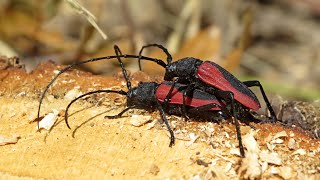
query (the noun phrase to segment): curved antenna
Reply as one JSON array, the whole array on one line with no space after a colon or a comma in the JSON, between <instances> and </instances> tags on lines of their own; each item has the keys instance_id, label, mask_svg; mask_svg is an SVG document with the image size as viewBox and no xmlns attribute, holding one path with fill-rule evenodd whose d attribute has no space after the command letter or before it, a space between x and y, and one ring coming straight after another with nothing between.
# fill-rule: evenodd
<instances>
[{"instance_id":1,"label":"curved antenna","mask_svg":"<svg viewBox=\"0 0 320 180\"><path fill-rule=\"evenodd\" d=\"M118 56L123 54L122 53L120 49L117 45L114 45L114 49L117 56L117 59L122 70L124 76L126 80L126 84L129 92L132 88L131 83L128 76L127 72L122 61L121 62L121 58Z\"/></svg>"},{"instance_id":2,"label":"curved antenna","mask_svg":"<svg viewBox=\"0 0 320 180\"><path fill-rule=\"evenodd\" d=\"M66 108L65 113L65 122L68 128L71 129L68 122L68 111L70 107L73 103L79 99L92 94L99 93L117 93L123 95L127 95L127 92L120 90L121 91L111 90L97 90L95 91L89 92L79 96L71 101Z\"/></svg>"},{"instance_id":3,"label":"curved antenna","mask_svg":"<svg viewBox=\"0 0 320 180\"><path fill-rule=\"evenodd\" d=\"M106 60L118 58L119 57L117 56L107 56L103 57L95 58L79 62L76 62L72 64L61 70L60 71L49 83L46 87L40 98L39 104L38 108L37 119L39 119L40 115L41 106L44 98L49 88L60 75L65 72L73 68L73 67L88 63L102 60ZM131 58L140 59L138 58L145 60L152 61L158 64L163 67L166 67L166 65L162 60L154 58L152 58L144 56L139 56L127 54L126 54L119 56L120 57L127 58ZM39 128L39 120L38 122L38 130Z\"/></svg>"},{"instance_id":4,"label":"curved antenna","mask_svg":"<svg viewBox=\"0 0 320 180\"><path fill-rule=\"evenodd\" d=\"M160 48L167 56L167 66L171 64L172 60L172 56L171 55L165 47L159 44L150 44L143 46L140 51L139 53L139 57L138 61L139 65L139 69L140 71L142 70L141 63L142 56L141 56L144 49L148 47L152 47L154 46Z\"/></svg>"}]
</instances>

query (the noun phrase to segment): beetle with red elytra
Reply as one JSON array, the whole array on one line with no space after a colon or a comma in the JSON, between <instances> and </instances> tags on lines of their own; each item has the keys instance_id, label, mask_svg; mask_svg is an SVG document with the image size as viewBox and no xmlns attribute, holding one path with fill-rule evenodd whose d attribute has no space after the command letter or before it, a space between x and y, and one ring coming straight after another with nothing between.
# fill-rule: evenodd
<instances>
[{"instance_id":1,"label":"beetle with red elytra","mask_svg":"<svg viewBox=\"0 0 320 180\"><path fill-rule=\"evenodd\" d=\"M174 135L165 117L165 112L172 114L179 114L186 117L207 118L207 120L209 116L216 117L217 114L234 117L239 145L241 155L244 157L244 150L242 144L238 119L246 119L256 120L250 113L249 110L256 110L260 108L260 103L252 91L247 86L259 86L263 96L271 115L271 122L276 122L276 117L272 108L264 92L262 87L258 81L241 82L226 70L213 62L203 61L193 58L185 58L172 63L172 58L165 48L160 45L156 45L163 49L168 55L168 64L165 64L162 60L143 56L141 56L142 50L146 47L155 45L144 46L140 52L139 56L131 55L125 55L119 54L120 50L116 45L115 48L117 55L97 58L72 64L59 72L47 86L41 97L38 109L38 118L40 115L40 108L45 94L54 81L63 73L77 65L100 60L117 58L122 69L127 82L128 92L123 91L113 92L127 96L127 103L128 107L123 111L117 115L111 117L115 118L120 116L130 108L139 108L149 110L158 109L171 135L170 145L174 144ZM131 88L131 84L126 74L122 63L120 57L127 58L137 58L155 62L160 65L166 68L165 80L173 80L173 82L164 82L160 84L152 83L140 83L137 88ZM73 102L80 98L90 94L102 92L108 92L113 93L109 90L100 90L85 94L77 98L70 103L67 108L68 109ZM67 119L67 110L65 116ZM150 95L152 97L146 98ZM155 96L157 98L150 98Z\"/></svg>"},{"instance_id":2,"label":"beetle with red elytra","mask_svg":"<svg viewBox=\"0 0 320 180\"><path fill-rule=\"evenodd\" d=\"M189 87L187 85L170 81L165 81L161 83L149 82L140 82L137 87L132 87L131 83L120 57L122 55L120 49L115 45L115 51L118 57L118 61L121 67L127 86L128 90L127 92L122 90L118 91L114 90L99 90L86 93L72 100L66 108L65 115L65 122L70 130L70 127L68 121L68 113L69 109L74 102L89 95L97 93L114 93L124 95L126 96L127 102L126 108L116 115L104 117L113 119L121 117L126 112L130 109L142 109L150 111L159 110L162 119L165 123L170 135L170 148L175 142L174 133L166 117L166 114L183 115L200 120L213 121L218 122L222 119L226 119L230 117L235 117L235 124L240 153L243 158L245 155L242 143L238 119L242 120L244 123L249 124L249 120L258 122L245 107L236 105L236 110L229 107L229 105L220 100L211 94L199 89L195 89L184 98L183 92ZM170 90L170 102L165 101L169 92ZM233 114L237 111L237 114ZM171 90L173 86L173 90Z\"/></svg>"},{"instance_id":3,"label":"beetle with red elytra","mask_svg":"<svg viewBox=\"0 0 320 180\"><path fill-rule=\"evenodd\" d=\"M246 81L242 82L239 80L229 72L217 64L211 61L203 61L192 57L188 57L180 59L172 63L172 57L166 48L161 45L157 44L150 44L142 47L139 53L140 58L142 53L145 48L154 46L160 48L167 56L167 64L163 63L157 63L165 68L164 81L173 81L179 83L188 84L189 86L184 95L185 96L194 89L201 89L223 99L232 105L236 102L248 108L248 109L257 110L261 108L260 103L256 96L248 87L258 86L263 97L270 114L269 121L275 123L277 119L273 109L270 103L260 82L256 80ZM139 67L141 71L141 63L139 57ZM170 92L169 94L167 100L169 100L170 96Z\"/></svg>"}]
</instances>

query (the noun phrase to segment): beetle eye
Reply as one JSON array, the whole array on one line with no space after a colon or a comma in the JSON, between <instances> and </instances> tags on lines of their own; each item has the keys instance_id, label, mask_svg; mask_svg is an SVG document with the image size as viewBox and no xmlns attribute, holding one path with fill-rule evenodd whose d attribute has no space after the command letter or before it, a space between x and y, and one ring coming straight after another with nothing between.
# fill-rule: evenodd
<instances>
[{"instance_id":1,"label":"beetle eye","mask_svg":"<svg viewBox=\"0 0 320 180\"><path fill-rule=\"evenodd\" d=\"M167 71L170 73L172 73L176 71L176 66L170 65L169 67L168 65Z\"/></svg>"}]
</instances>

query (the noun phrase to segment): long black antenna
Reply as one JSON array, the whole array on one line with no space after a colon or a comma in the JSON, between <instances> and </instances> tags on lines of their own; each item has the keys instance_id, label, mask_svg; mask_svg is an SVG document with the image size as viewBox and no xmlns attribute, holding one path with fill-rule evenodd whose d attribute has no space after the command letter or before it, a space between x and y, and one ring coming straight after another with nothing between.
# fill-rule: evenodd
<instances>
[{"instance_id":1,"label":"long black antenna","mask_svg":"<svg viewBox=\"0 0 320 180\"><path fill-rule=\"evenodd\" d=\"M139 53L139 57L138 61L139 65L139 70L141 71L142 69L141 64L141 60L143 56L141 56L144 49L148 47L152 47L154 46L160 48L167 56L167 65L170 65L172 61L172 57L171 55L165 47L159 44L149 44L144 46L143 46L140 51Z\"/></svg>"},{"instance_id":2,"label":"long black antenna","mask_svg":"<svg viewBox=\"0 0 320 180\"><path fill-rule=\"evenodd\" d=\"M65 122L68 128L71 129L68 122L68 111L70 107L73 103L79 99L92 94L99 93L117 93L123 95L127 95L127 92L120 90L121 91L111 90L98 90L90 92L89 92L79 96L71 101L66 108L65 113L65 117L64 115L65 121Z\"/></svg>"},{"instance_id":3,"label":"long black antenna","mask_svg":"<svg viewBox=\"0 0 320 180\"><path fill-rule=\"evenodd\" d=\"M60 75L65 72L73 68L73 67L88 63L102 60L112 59L119 58L117 57L119 56L107 56L103 57L95 58L92 59L74 63L61 70L60 71L49 83L42 94L40 99L38 108L37 119L39 119L40 115L41 106L44 98L49 88ZM127 58L143 59L145 60L152 61L158 64L163 67L166 67L166 65L162 60L154 58L152 58L144 56L139 56L127 54L123 54L125 55L120 55L119 57ZM39 128L39 121L38 123L38 130Z\"/></svg>"}]
</instances>

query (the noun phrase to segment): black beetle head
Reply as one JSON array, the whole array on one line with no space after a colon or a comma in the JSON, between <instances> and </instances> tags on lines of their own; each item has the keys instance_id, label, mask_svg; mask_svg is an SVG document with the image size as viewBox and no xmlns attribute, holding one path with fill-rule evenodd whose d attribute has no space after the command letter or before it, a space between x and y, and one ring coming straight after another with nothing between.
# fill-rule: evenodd
<instances>
[{"instance_id":1,"label":"black beetle head","mask_svg":"<svg viewBox=\"0 0 320 180\"><path fill-rule=\"evenodd\" d=\"M157 87L157 83L151 82L140 82L137 87L133 88L127 92L127 106L135 106L135 108L150 110L154 108L156 104L157 98L156 100L155 92Z\"/></svg>"}]
</instances>

